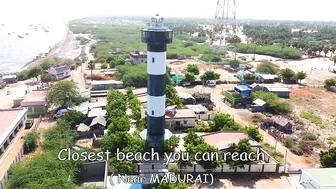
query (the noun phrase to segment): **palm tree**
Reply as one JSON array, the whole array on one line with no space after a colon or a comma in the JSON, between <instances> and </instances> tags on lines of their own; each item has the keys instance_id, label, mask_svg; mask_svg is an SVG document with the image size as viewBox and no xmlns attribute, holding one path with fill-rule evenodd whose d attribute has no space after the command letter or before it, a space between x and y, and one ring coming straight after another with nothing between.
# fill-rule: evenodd
<instances>
[{"instance_id":1,"label":"palm tree","mask_svg":"<svg viewBox=\"0 0 336 189\"><path fill-rule=\"evenodd\" d=\"M91 71L91 81L92 79L92 74L93 70L95 67L95 62L91 60L88 64L88 67Z\"/></svg>"}]
</instances>

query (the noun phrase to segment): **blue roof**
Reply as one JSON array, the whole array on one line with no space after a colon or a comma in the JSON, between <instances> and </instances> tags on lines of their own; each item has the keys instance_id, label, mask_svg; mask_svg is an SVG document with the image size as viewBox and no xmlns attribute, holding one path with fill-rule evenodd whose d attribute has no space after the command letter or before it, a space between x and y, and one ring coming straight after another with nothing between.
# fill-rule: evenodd
<instances>
[{"instance_id":1,"label":"blue roof","mask_svg":"<svg viewBox=\"0 0 336 189\"><path fill-rule=\"evenodd\" d=\"M251 89L244 85L238 85L236 86L235 87L235 88L241 91L253 91Z\"/></svg>"}]
</instances>

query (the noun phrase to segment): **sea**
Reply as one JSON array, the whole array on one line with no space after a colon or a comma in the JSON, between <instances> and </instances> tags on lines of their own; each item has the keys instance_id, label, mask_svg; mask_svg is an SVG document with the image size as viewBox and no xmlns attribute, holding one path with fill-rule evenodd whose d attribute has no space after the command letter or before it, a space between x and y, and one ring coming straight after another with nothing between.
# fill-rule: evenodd
<instances>
[{"instance_id":1,"label":"sea","mask_svg":"<svg viewBox=\"0 0 336 189\"><path fill-rule=\"evenodd\" d=\"M8 20L0 19L0 73L9 73L18 72L23 70L24 65L36 58L36 57L42 53L48 53L50 49L63 39L65 36L67 31L66 22L58 20L52 19L48 20L38 19L33 20L29 19L12 19Z\"/></svg>"}]
</instances>

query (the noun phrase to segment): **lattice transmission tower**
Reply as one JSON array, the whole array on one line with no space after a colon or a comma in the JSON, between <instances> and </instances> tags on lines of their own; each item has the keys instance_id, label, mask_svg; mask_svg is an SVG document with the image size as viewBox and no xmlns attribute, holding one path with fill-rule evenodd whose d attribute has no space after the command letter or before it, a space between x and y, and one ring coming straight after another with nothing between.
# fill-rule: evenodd
<instances>
[{"instance_id":1,"label":"lattice transmission tower","mask_svg":"<svg viewBox=\"0 0 336 189\"><path fill-rule=\"evenodd\" d=\"M234 40L233 42L233 46L227 48L227 43L226 38L229 37L234 37L232 38L235 39L236 33L237 26L236 25L236 0L217 0L216 10L215 15L216 23L213 29L212 35L211 38L211 44L221 49L225 46L225 50L233 51L234 49L234 58L235 56L235 49L236 45Z\"/></svg>"}]
</instances>

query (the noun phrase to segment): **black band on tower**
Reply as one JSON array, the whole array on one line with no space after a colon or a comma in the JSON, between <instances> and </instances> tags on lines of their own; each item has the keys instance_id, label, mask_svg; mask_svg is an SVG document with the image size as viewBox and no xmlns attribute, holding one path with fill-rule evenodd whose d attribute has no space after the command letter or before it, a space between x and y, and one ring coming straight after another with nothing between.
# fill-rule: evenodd
<instances>
[{"instance_id":1,"label":"black band on tower","mask_svg":"<svg viewBox=\"0 0 336 189\"><path fill-rule=\"evenodd\" d=\"M147 44L147 51L152 52L166 52L166 44Z\"/></svg>"},{"instance_id":2,"label":"black band on tower","mask_svg":"<svg viewBox=\"0 0 336 189\"><path fill-rule=\"evenodd\" d=\"M148 118L148 125L152 127L148 127L148 134L156 136L157 135L163 135L165 130L165 115L161 117L154 117L148 116L149 120Z\"/></svg>"},{"instance_id":3,"label":"black band on tower","mask_svg":"<svg viewBox=\"0 0 336 189\"><path fill-rule=\"evenodd\" d=\"M166 74L162 75L150 75L149 73L148 77L147 86L148 95L153 96L163 96L165 95L166 87Z\"/></svg>"}]
</instances>

